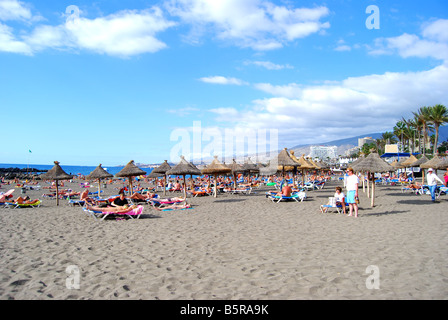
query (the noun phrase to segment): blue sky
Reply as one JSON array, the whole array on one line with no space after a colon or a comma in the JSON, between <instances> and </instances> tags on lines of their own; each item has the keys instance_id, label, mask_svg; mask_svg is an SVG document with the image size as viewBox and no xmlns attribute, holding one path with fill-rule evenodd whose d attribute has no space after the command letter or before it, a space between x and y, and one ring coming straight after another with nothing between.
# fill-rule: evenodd
<instances>
[{"instance_id":1,"label":"blue sky","mask_svg":"<svg viewBox=\"0 0 448 320\"><path fill-rule=\"evenodd\" d=\"M226 128L241 137L261 129L278 130L279 148L292 147L299 144L318 143L376 132L389 131L401 117L408 117L422 105L448 104L448 4L446 0L401 1L348 0L342 1L243 0L77 1L32 1L0 0L0 99L3 139L0 155L0 163L21 163L52 164L55 159L66 165L120 165L132 160L143 163L157 163L169 158L179 141L172 138L173 132L184 131L191 135L193 123L200 121L202 129L223 132ZM373 12L366 13L366 8L374 4L379 10L379 29L368 29L365 22ZM192 152L187 157L199 157Z\"/></svg>"}]
</instances>

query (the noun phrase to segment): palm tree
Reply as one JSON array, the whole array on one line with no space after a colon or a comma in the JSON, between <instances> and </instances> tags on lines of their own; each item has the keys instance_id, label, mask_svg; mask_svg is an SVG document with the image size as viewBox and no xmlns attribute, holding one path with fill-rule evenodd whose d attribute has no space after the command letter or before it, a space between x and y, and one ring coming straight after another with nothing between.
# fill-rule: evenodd
<instances>
[{"instance_id":1,"label":"palm tree","mask_svg":"<svg viewBox=\"0 0 448 320\"><path fill-rule=\"evenodd\" d=\"M385 131L387 132L382 133L382 135L381 139L385 141L383 142L386 142L386 144L393 144L397 142L397 141L394 136L394 134L393 132L389 132Z\"/></svg>"},{"instance_id":2,"label":"palm tree","mask_svg":"<svg viewBox=\"0 0 448 320\"><path fill-rule=\"evenodd\" d=\"M404 144L404 133L405 125L402 121L398 121L393 129L393 132L394 134L398 139L403 146Z\"/></svg>"},{"instance_id":3,"label":"palm tree","mask_svg":"<svg viewBox=\"0 0 448 320\"><path fill-rule=\"evenodd\" d=\"M402 118L402 120L405 124L407 128L405 129L404 133L405 135L408 139L408 146L410 150L411 153L414 152L415 138L415 131L416 133L417 124L414 120L413 118L409 119L406 119Z\"/></svg>"},{"instance_id":4,"label":"palm tree","mask_svg":"<svg viewBox=\"0 0 448 320\"><path fill-rule=\"evenodd\" d=\"M428 139L428 133L430 130L430 107L424 106L420 108L419 109L414 115L418 117L419 121L421 121L422 128L423 142L423 154L426 154L426 142Z\"/></svg>"},{"instance_id":5,"label":"palm tree","mask_svg":"<svg viewBox=\"0 0 448 320\"><path fill-rule=\"evenodd\" d=\"M418 137L418 153L420 153L421 147L421 135L422 127L423 123L418 116L418 115L413 112L414 116L413 120L412 121L416 130Z\"/></svg>"},{"instance_id":6,"label":"palm tree","mask_svg":"<svg viewBox=\"0 0 448 320\"><path fill-rule=\"evenodd\" d=\"M393 133L394 132L383 132L381 138L376 139L376 143L378 151L378 153L382 153L381 154L385 152L385 145L388 144L395 144L397 141Z\"/></svg>"},{"instance_id":7,"label":"palm tree","mask_svg":"<svg viewBox=\"0 0 448 320\"><path fill-rule=\"evenodd\" d=\"M429 118L431 122L434 126L435 132L435 137L433 149L433 155L436 155L437 151L438 138L439 132L439 127L444 125L444 124L448 123L448 111L447 109L444 105L438 104L430 108L430 111Z\"/></svg>"}]
</instances>

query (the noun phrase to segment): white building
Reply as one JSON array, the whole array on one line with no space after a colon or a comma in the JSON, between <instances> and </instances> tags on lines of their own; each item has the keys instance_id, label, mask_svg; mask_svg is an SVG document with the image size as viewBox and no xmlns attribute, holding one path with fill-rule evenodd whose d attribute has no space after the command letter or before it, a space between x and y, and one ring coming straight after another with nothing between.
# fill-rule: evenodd
<instances>
[{"instance_id":1,"label":"white building","mask_svg":"<svg viewBox=\"0 0 448 320\"><path fill-rule=\"evenodd\" d=\"M359 138L358 141L358 147L361 148L364 144L369 143L374 143L375 141L376 140L371 137L366 137L362 138Z\"/></svg>"},{"instance_id":2,"label":"white building","mask_svg":"<svg viewBox=\"0 0 448 320\"><path fill-rule=\"evenodd\" d=\"M310 149L310 157L313 158L318 158L324 160L328 158L331 159L337 158L337 147L335 146L311 146Z\"/></svg>"}]
</instances>

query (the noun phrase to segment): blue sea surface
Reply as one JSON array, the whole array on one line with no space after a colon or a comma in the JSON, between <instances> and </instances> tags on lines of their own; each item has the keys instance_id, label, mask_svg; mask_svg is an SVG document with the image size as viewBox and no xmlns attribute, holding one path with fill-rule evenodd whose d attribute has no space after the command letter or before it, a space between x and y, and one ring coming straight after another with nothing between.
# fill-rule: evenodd
<instances>
[{"instance_id":1,"label":"blue sea surface","mask_svg":"<svg viewBox=\"0 0 448 320\"><path fill-rule=\"evenodd\" d=\"M76 175L80 174L85 176L90 174L97 166L80 166L60 165L63 170L68 174L72 175ZM32 168L40 170L48 170L52 169L54 165L21 164L0 164L0 168L17 168L21 169ZM121 166L116 166L106 167L106 166L102 168L105 169L109 173L114 175L120 171L125 167ZM151 168L143 168L141 169L149 174L153 169Z\"/></svg>"}]
</instances>

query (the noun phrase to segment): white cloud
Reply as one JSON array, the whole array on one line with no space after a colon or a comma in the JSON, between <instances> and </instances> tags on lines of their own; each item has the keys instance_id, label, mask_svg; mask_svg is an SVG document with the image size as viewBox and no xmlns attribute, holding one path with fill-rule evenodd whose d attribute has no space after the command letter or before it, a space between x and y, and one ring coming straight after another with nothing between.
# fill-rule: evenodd
<instances>
[{"instance_id":1,"label":"white cloud","mask_svg":"<svg viewBox=\"0 0 448 320\"><path fill-rule=\"evenodd\" d=\"M255 84L255 88L270 93L274 97L254 100L249 109L241 111L235 109L212 111L219 115L219 120L227 120L229 126L250 128L254 130L261 129L278 129L281 145L290 146L301 143L316 143L329 141L361 134L391 130L397 120L424 105L433 105L439 103L446 104L448 100L448 62L428 71L414 72L389 72L382 74L348 78L336 83L304 86L294 83L282 86L275 86L271 84Z\"/></svg>"},{"instance_id":2,"label":"white cloud","mask_svg":"<svg viewBox=\"0 0 448 320\"><path fill-rule=\"evenodd\" d=\"M284 65L276 64L269 61L247 61L243 64L248 65L253 65L260 66L269 70L276 70L289 69L293 69L294 67L288 64Z\"/></svg>"},{"instance_id":3,"label":"white cloud","mask_svg":"<svg viewBox=\"0 0 448 320\"><path fill-rule=\"evenodd\" d=\"M383 38L376 39L374 47L370 49L370 54L378 55L391 54L398 54L404 58L414 57L423 58L434 58L438 60L448 60L448 20L441 19L424 25L422 29L422 37L412 34L405 33L397 37Z\"/></svg>"},{"instance_id":4,"label":"white cloud","mask_svg":"<svg viewBox=\"0 0 448 320\"><path fill-rule=\"evenodd\" d=\"M9 20L28 20L32 18L32 14L30 9L23 2L15 0L0 0L0 20L6 21Z\"/></svg>"},{"instance_id":5,"label":"white cloud","mask_svg":"<svg viewBox=\"0 0 448 320\"><path fill-rule=\"evenodd\" d=\"M230 77L216 76L212 76L210 77L205 77L198 79L201 81L207 83L215 84L228 85L236 85L240 86L242 85L246 85L247 83L239 79Z\"/></svg>"},{"instance_id":6,"label":"white cloud","mask_svg":"<svg viewBox=\"0 0 448 320\"><path fill-rule=\"evenodd\" d=\"M20 53L21 54L31 55L32 51L30 47L25 43L16 39L11 28L1 23L0 24L0 52Z\"/></svg>"},{"instance_id":7,"label":"white cloud","mask_svg":"<svg viewBox=\"0 0 448 320\"><path fill-rule=\"evenodd\" d=\"M346 45L339 45L333 50L341 52L346 51L350 51L353 49L350 46Z\"/></svg>"},{"instance_id":8,"label":"white cloud","mask_svg":"<svg viewBox=\"0 0 448 320\"><path fill-rule=\"evenodd\" d=\"M183 21L192 25L191 37L196 38L206 31L211 30L216 34L218 39L226 41L241 47L247 47L257 50L271 50L281 48L287 43L316 33L330 26L328 22L320 22L320 20L329 14L328 8L324 7L289 9L282 6L277 6L268 1L254 0L171 0L166 2L166 8L172 15L177 16Z\"/></svg>"},{"instance_id":9,"label":"white cloud","mask_svg":"<svg viewBox=\"0 0 448 320\"><path fill-rule=\"evenodd\" d=\"M135 10L125 10L103 17L92 19L81 17L69 20L64 24L54 26L50 25L38 25L31 33L22 36L22 41L13 45L5 40L0 45L0 51L11 51L15 48L22 46L28 48L29 52L33 53L50 48L64 50L86 50L97 53L121 57L128 57L145 53L152 53L164 49L167 45L156 38L156 34L177 24L164 18L162 10L156 6L149 9L139 11ZM9 37L12 38L12 30L9 28ZM17 49L13 52L22 52Z\"/></svg>"}]
</instances>

